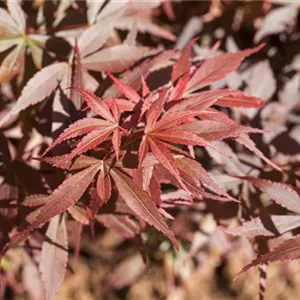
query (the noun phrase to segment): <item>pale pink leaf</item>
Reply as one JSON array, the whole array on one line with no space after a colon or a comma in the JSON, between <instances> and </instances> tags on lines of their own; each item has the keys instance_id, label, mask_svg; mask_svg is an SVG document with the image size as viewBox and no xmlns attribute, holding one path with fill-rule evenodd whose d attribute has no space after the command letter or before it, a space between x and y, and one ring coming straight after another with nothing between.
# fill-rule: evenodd
<instances>
[{"instance_id":1,"label":"pale pink leaf","mask_svg":"<svg viewBox=\"0 0 300 300\"><path fill-rule=\"evenodd\" d=\"M253 152L260 158L275 169L279 171L281 171L281 169L264 155L255 145L255 143L250 139L248 135L244 134L242 134L235 140L240 143Z\"/></svg>"},{"instance_id":2,"label":"pale pink leaf","mask_svg":"<svg viewBox=\"0 0 300 300\"><path fill-rule=\"evenodd\" d=\"M264 226L264 224L259 217L258 217L246 222L245 222L240 226L232 228L224 228L223 230L227 233L237 236L242 236L250 238L253 238L257 236L275 236L276 234ZM279 234L282 234L286 232L294 229L300 227L300 216L294 215L272 215L271 220Z\"/></svg>"},{"instance_id":3,"label":"pale pink leaf","mask_svg":"<svg viewBox=\"0 0 300 300\"><path fill-rule=\"evenodd\" d=\"M75 205L74 205L70 207L69 207L67 211L72 217L75 221L83 225L88 225L90 222L89 217L87 211L83 208L79 206Z\"/></svg>"},{"instance_id":4,"label":"pale pink leaf","mask_svg":"<svg viewBox=\"0 0 300 300\"><path fill-rule=\"evenodd\" d=\"M40 271L42 280L44 285L44 292L45 300L50 300L54 299L56 293L58 292L62 285L66 271L67 264L68 258L68 245L66 227L64 217L60 222L60 216L56 216L51 220L48 228L46 234L47 239L43 242L42 246L41 259L39 266Z\"/></svg>"},{"instance_id":5,"label":"pale pink leaf","mask_svg":"<svg viewBox=\"0 0 300 300\"><path fill-rule=\"evenodd\" d=\"M140 15L137 15L133 18L132 16L128 16L124 17L118 22L117 27L117 28L125 30L126 29L131 29L136 23L136 26L139 32L145 33L146 32L159 37L170 40L171 41L175 41L176 38L174 34L160 26L159 26L151 21L151 19L143 17L143 15L139 16Z\"/></svg>"},{"instance_id":6,"label":"pale pink leaf","mask_svg":"<svg viewBox=\"0 0 300 300\"><path fill-rule=\"evenodd\" d=\"M252 177L246 177L252 184L258 188L272 199L278 204L287 209L296 213L300 214L300 197L298 193L294 189L288 185L283 183L275 182L269 180L256 178Z\"/></svg>"},{"instance_id":7,"label":"pale pink leaf","mask_svg":"<svg viewBox=\"0 0 300 300\"><path fill-rule=\"evenodd\" d=\"M55 89L62 78L70 66L65 62L57 63L52 65L45 67L34 75L28 82L22 91L21 95L12 109L0 122L0 127L12 116L17 114L28 107L42 101L46 97L50 95Z\"/></svg>"},{"instance_id":8,"label":"pale pink leaf","mask_svg":"<svg viewBox=\"0 0 300 300\"><path fill-rule=\"evenodd\" d=\"M101 72L111 72L115 73L124 71L133 66L139 60L148 56L156 54L158 50L140 46L132 46L124 44L116 45L111 47L105 48L89 56L82 60L82 64L86 69Z\"/></svg>"}]
</instances>

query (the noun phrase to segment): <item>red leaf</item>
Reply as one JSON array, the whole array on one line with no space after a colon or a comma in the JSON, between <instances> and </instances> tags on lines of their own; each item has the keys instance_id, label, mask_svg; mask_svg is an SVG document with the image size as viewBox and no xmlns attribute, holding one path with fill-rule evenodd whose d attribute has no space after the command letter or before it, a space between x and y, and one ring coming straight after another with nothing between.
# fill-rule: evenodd
<instances>
[{"instance_id":1,"label":"red leaf","mask_svg":"<svg viewBox=\"0 0 300 300\"><path fill-rule=\"evenodd\" d=\"M223 89L221 90L211 90L193 94L189 97L184 99L177 104L172 107L168 110L169 112L185 110L194 110L201 111L206 109L214 104L221 98L225 96L225 97L231 94L235 90Z\"/></svg>"},{"instance_id":2,"label":"red leaf","mask_svg":"<svg viewBox=\"0 0 300 300\"><path fill-rule=\"evenodd\" d=\"M250 139L248 135L244 134L242 134L235 140L240 143L250 150L250 151L254 152L257 156L263 160L275 169L281 172L282 170L275 164L266 157L263 154L260 150L256 148L255 143Z\"/></svg>"},{"instance_id":3,"label":"red leaf","mask_svg":"<svg viewBox=\"0 0 300 300\"><path fill-rule=\"evenodd\" d=\"M196 70L188 84L186 93L192 93L192 92L209 85L223 78L230 73L238 68L244 59L248 56L260 50L264 45L263 43L255 48L245 50L234 53L228 53L222 54L218 56L207 60Z\"/></svg>"},{"instance_id":4,"label":"red leaf","mask_svg":"<svg viewBox=\"0 0 300 300\"><path fill-rule=\"evenodd\" d=\"M190 78L189 74L184 77L180 79L175 87L171 92L168 98L168 102L180 99L184 93L185 90L188 82Z\"/></svg>"},{"instance_id":5,"label":"red leaf","mask_svg":"<svg viewBox=\"0 0 300 300\"><path fill-rule=\"evenodd\" d=\"M80 93L84 100L86 102L93 112L97 114L106 120L115 123L116 121L115 119L111 113L106 103L102 99L98 97L93 93L78 87L73 87L73 89Z\"/></svg>"},{"instance_id":6,"label":"red leaf","mask_svg":"<svg viewBox=\"0 0 300 300\"><path fill-rule=\"evenodd\" d=\"M153 154L159 163L161 163L163 167L169 171L176 178L180 184L184 187L184 185L178 171L174 165L174 161L175 161L172 154L165 145L164 143L156 139L154 140L150 138L148 138L149 143Z\"/></svg>"},{"instance_id":7,"label":"red leaf","mask_svg":"<svg viewBox=\"0 0 300 300\"><path fill-rule=\"evenodd\" d=\"M145 79L143 75L141 75L142 92L143 99L144 98L148 95L150 94L150 90Z\"/></svg>"},{"instance_id":8,"label":"red leaf","mask_svg":"<svg viewBox=\"0 0 300 300\"><path fill-rule=\"evenodd\" d=\"M245 95L243 92L236 90L232 90L232 92L227 96L222 97L218 99L215 103L215 105L223 106L228 107L235 107L254 108L259 108L263 106L265 102L262 99Z\"/></svg>"},{"instance_id":9,"label":"red leaf","mask_svg":"<svg viewBox=\"0 0 300 300\"><path fill-rule=\"evenodd\" d=\"M183 158L176 159L175 163L177 168L182 172L186 173L187 174L194 180L196 184L200 182L206 186L216 194L225 196L229 198L231 198L231 196L227 194L225 190L215 183L211 175L204 169L200 163L195 160L185 157Z\"/></svg>"},{"instance_id":10,"label":"red leaf","mask_svg":"<svg viewBox=\"0 0 300 300\"><path fill-rule=\"evenodd\" d=\"M58 167L63 169L72 170L76 170L86 168L90 166L101 162L97 159L93 157L84 155L81 155L73 161L68 154L60 156L50 157L43 158L43 161L50 164L55 167Z\"/></svg>"},{"instance_id":11,"label":"red leaf","mask_svg":"<svg viewBox=\"0 0 300 300\"><path fill-rule=\"evenodd\" d=\"M151 106L147 114L147 126L148 128L152 128L157 121L159 117L162 112L164 105L164 104L166 100L165 96L166 94L166 90L162 90L159 95L159 97Z\"/></svg>"},{"instance_id":12,"label":"red leaf","mask_svg":"<svg viewBox=\"0 0 300 300\"><path fill-rule=\"evenodd\" d=\"M141 166L149 150L149 144L147 140L147 138L148 137L144 136L139 146L139 150L138 154L139 160L139 167Z\"/></svg>"},{"instance_id":13,"label":"red leaf","mask_svg":"<svg viewBox=\"0 0 300 300\"><path fill-rule=\"evenodd\" d=\"M111 195L111 183L110 176L106 170L105 171L105 166L102 166L101 171L98 176L97 183L97 193L100 199L101 199L101 203L105 204L107 202Z\"/></svg>"},{"instance_id":14,"label":"red leaf","mask_svg":"<svg viewBox=\"0 0 300 300\"><path fill-rule=\"evenodd\" d=\"M104 100L109 108L112 109L113 105L116 104L118 106L119 110L123 112L124 111L132 111L136 104L128 100L115 98L110 98L108 99L104 99Z\"/></svg>"},{"instance_id":15,"label":"red leaf","mask_svg":"<svg viewBox=\"0 0 300 300\"><path fill-rule=\"evenodd\" d=\"M119 128L117 127L113 132L112 141L113 147L116 155L116 159L119 160L120 151L121 141L121 133Z\"/></svg>"},{"instance_id":16,"label":"red leaf","mask_svg":"<svg viewBox=\"0 0 300 300\"><path fill-rule=\"evenodd\" d=\"M66 269L68 258L68 246L67 235L64 218L60 222L60 217L56 215L51 221L47 230L46 235L46 240L42 243L41 260L39 266L40 271L42 280L44 285L44 290L45 300L49 300L54 299L55 295L59 290L62 285L66 271Z\"/></svg>"},{"instance_id":17,"label":"red leaf","mask_svg":"<svg viewBox=\"0 0 300 300\"><path fill-rule=\"evenodd\" d=\"M109 124L111 127L111 123L106 121L94 118L85 118L80 120L79 120L69 126L43 153L42 156L46 155L47 153L57 145L66 140L69 139L79 136L83 135L97 129L106 128Z\"/></svg>"},{"instance_id":18,"label":"red leaf","mask_svg":"<svg viewBox=\"0 0 300 300\"><path fill-rule=\"evenodd\" d=\"M121 196L132 211L141 218L149 224L153 226L158 230L164 233L172 242L174 246L178 249L178 243L174 235L170 230L167 225L163 220L151 198L148 193L143 190L139 186L135 184L131 178L114 168L111 170L111 174L115 182Z\"/></svg>"},{"instance_id":19,"label":"red leaf","mask_svg":"<svg viewBox=\"0 0 300 300\"><path fill-rule=\"evenodd\" d=\"M174 86L176 82L176 81L186 75L189 74L191 66L190 55L191 48L198 39L199 38L193 38L188 44L181 55L177 62L173 67L172 73L171 78L172 76L172 82Z\"/></svg>"},{"instance_id":20,"label":"red leaf","mask_svg":"<svg viewBox=\"0 0 300 300\"><path fill-rule=\"evenodd\" d=\"M289 185L277 182L273 182L269 180L256 178L252 177L246 177L246 179L250 181L255 186L259 189L266 194L278 204L287 209L296 213L300 214L300 197L298 193L291 187Z\"/></svg>"},{"instance_id":21,"label":"red leaf","mask_svg":"<svg viewBox=\"0 0 300 300\"><path fill-rule=\"evenodd\" d=\"M84 137L77 145L67 157L72 158L85 152L89 150L94 148L106 140L111 134L114 131L115 127L113 125L112 127L100 130L97 130L93 131Z\"/></svg>"},{"instance_id":22,"label":"red leaf","mask_svg":"<svg viewBox=\"0 0 300 300\"><path fill-rule=\"evenodd\" d=\"M272 251L258 257L249 264L242 269L235 277L234 280L249 269L257 265L267 263L269 262L282 261L292 260L300 258L300 236L297 236L293 238L288 240L287 240L281 244L273 250Z\"/></svg>"},{"instance_id":23,"label":"red leaf","mask_svg":"<svg viewBox=\"0 0 300 300\"><path fill-rule=\"evenodd\" d=\"M108 73L109 76L113 81L116 85L117 87L120 91L122 93L130 100L135 103L138 103L141 97L138 95L136 91L126 84L120 81L112 75L113 74Z\"/></svg>"},{"instance_id":24,"label":"red leaf","mask_svg":"<svg viewBox=\"0 0 300 300\"><path fill-rule=\"evenodd\" d=\"M70 206L74 205L81 197L93 179L96 174L99 170L100 164L95 164L84 170L79 172L65 180L48 198L45 205L41 209L39 214L35 220L23 231L14 235L9 243L4 247L3 252L5 252L9 249L18 244L22 241L34 230L39 227L40 227L54 217L62 213L67 210Z\"/></svg>"}]
</instances>

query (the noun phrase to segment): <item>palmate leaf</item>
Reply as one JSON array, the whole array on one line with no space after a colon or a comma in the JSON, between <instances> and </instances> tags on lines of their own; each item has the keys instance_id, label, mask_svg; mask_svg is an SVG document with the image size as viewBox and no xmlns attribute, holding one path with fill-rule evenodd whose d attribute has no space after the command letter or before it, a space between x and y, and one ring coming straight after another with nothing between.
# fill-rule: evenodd
<instances>
[{"instance_id":1,"label":"palmate leaf","mask_svg":"<svg viewBox=\"0 0 300 300\"><path fill-rule=\"evenodd\" d=\"M255 143L251 140L247 134L241 134L237 139L236 137L236 141L244 146L254 153L260 158L275 169L281 172L282 171L280 167L279 167L269 159L256 147Z\"/></svg>"},{"instance_id":2,"label":"palmate leaf","mask_svg":"<svg viewBox=\"0 0 300 300\"><path fill-rule=\"evenodd\" d=\"M74 160L67 155L69 154L65 155L50 157L43 158L43 161L55 167L56 167L67 170L76 170L86 168L90 166L101 162L101 161L93 157L84 155L81 155Z\"/></svg>"},{"instance_id":3,"label":"palmate leaf","mask_svg":"<svg viewBox=\"0 0 300 300\"><path fill-rule=\"evenodd\" d=\"M80 136L88 133L94 130L100 130L106 127L111 126L111 123L107 121L99 119L93 118L85 118L77 121L69 126L43 153L42 156L46 155L49 151L62 142L72 138Z\"/></svg>"},{"instance_id":4,"label":"palmate leaf","mask_svg":"<svg viewBox=\"0 0 300 300\"><path fill-rule=\"evenodd\" d=\"M172 72L172 80L173 86L177 81L177 80L183 77L189 73L191 68L190 52L194 43L199 39L197 38L194 39L193 38L185 48L177 62L173 67Z\"/></svg>"},{"instance_id":5,"label":"palmate leaf","mask_svg":"<svg viewBox=\"0 0 300 300\"><path fill-rule=\"evenodd\" d=\"M177 180L184 189L184 184L180 176L178 171L174 165L174 160L171 151L168 149L171 147L168 143L187 145L192 145L205 146L214 148L216 147L201 137L189 131L178 129L178 125L195 122L194 117L200 113L196 111L174 111L165 113L158 122L157 120L163 108L164 100L165 98L163 93L159 99L152 104L147 115L147 120L145 130L145 134L139 149L139 164L140 167L150 148L155 157ZM222 152L222 150L216 149L218 150Z\"/></svg>"},{"instance_id":6,"label":"palmate leaf","mask_svg":"<svg viewBox=\"0 0 300 300\"><path fill-rule=\"evenodd\" d=\"M16 104L13 108L0 122L0 127L12 116L17 115L21 111L28 107L37 103L41 101L51 94L54 90L61 79L69 67L67 63L62 62L55 64L51 65L44 68L33 76L28 82L22 91L21 95L18 100Z\"/></svg>"},{"instance_id":7,"label":"palmate leaf","mask_svg":"<svg viewBox=\"0 0 300 300\"><path fill-rule=\"evenodd\" d=\"M41 68L43 49L46 41L49 37L45 35L37 34L33 34L29 32L26 32L26 23L25 14L21 8L19 1L13 1L9 0L7 3L8 12L2 8L0 8L0 29L1 33L0 48L0 52L7 50L11 48L9 53L2 62L0 68L0 82L3 83L10 81L15 75L19 74L18 83L23 80L24 72L25 56L27 48L29 48L35 66L39 69Z\"/></svg>"},{"instance_id":8,"label":"palmate leaf","mask_svg":"<svg viewBox=\"0 0 300 300\"><path fill-rule=\"evenodd\" d=\"M292 187L288 185L283 183L275 182L269 180L256 178L252 177L244 177L249 181L278 204L287 209L300 215L300 196Z\"/></svg>"},{"instance_id":9,"label":"palmate leaf","mask_svg":"<svg viewBox=\"0 0 300 300\"><path fill-rule=\"evenodd\" d=\"M178 169L182 172L188 175L195 183L196 185L199 182L205 186L218 195L221 195L230 198L232 198L224 189L215 183L215 182L210 174L204 169L200 163L195 160L191 159L187 157L183 157L185 158L180 158L176 159L175 164Z\"/></svg>"},{"instance_id":10,"label":"palmate leaf","mask_svg":"<svg viewBox=\"0 0 300 300\"><path fill-rule=\"evenodd\" d=\"M186 93L188 94L193 92L199 89L209 85L223 78L230 73L236 70L240 65L244 59L254 53L259 51L264 45L262 44L255 48L237 52L235 53L228 53L222 54L216 57L206 60L195 72L192 77L187 86Z\"/></svg>"},{"instance_id":11,"label":"palmate leaf","mask_svg":"<svg viewBox=\"0 0 300 300\"><path fill-rule=\"evenodd\" d=\"M58 144L68 139L87 134L76 146L71 153L64 156L65 158L69 160L89 150L94 148L106 140L112 135L112 142L117 160L119 157L121 142L121 128L124 133L126 131L118 125L121 114L117 105L113 102L111 105L111 111L106 102L90 92L77 87L73 88L81 95L83 99L93 111L105 120L93 118L88 118L82 119L72 124L55 140L53 144L48 147L43 154L44 155Z\"/></svg>"},{"instance_id":12,"label":"palmate leaf","mask_svg":"<svg viewBox=\"0 0 300 300\"><path fill-rule=\"evenodd\" d=\"M227 233L237 236L242 236L246 237L251 238L258 236L271 236L269 237L275 236L275 233L268 229L265 225L260 218L257 217L249 221L242 223L242 225L234 228L224 228L223 230ZM271 215L271 221L274 225L279 234L282 234L286 232L294 229L300 227L300 216L294 215Z\"/></svg>"},{"instance_id":13,"label":"palmate leaf","mask_svg":"<svg viewBox=\"0 0 300 300\"><path fill-rule=\"evenodd\" d=\"M146 57L154 55L160 51L158 49L154 49L147 47L131 45L122 44L120 45L116 45L111 47L105 48L95 53L88 56L83 60L84 66L86 68L93 71L104 72L112 72L116 73L121 72L131 67L138 61Z\"/></svg>"},{"instance_id":14,"label":"palmate leaf","mask_svg":"<svg viewBox=\"0 0 300 300\"><path fill-rule=\"evenodd\" d=\"M299 235L291 239L287 240L278 246L273 250L263 255L259 256L255 259L249 264L244 267L235 277L234 280L235 280L242 274L251 268L258 265L263 264L270 262L281 261L287 261L296 259L300 258L300 237Z\"/></svg>"},{"instance_id":15,"label":"palmate leaf","mask_svg":"<svg viewBox=\"0 0 300 300\"><path fill-rule=\"evenodd\" d=\"M46 232L46 238L42 245L41 258L40 262L39 267L41 274L42 281L44 286L44 292L45 300L50 300L54 299L56 293L58 292L62 285L66 271L67 264L68 258L68 246L67 233L65 223L65 219L62 217L60 221L60 216L55 216L57 217L52 218L49 224L49 226Z\"/></svg>"},{"instance_id":16,"label":"palmate leaf","mask_svg":"<svg viewBox=\"0 0 300 300\"><path fill-rule=\"evenodd\" d=\"M163 220L151 198L142 188L135 184L133 180L127 175L115 168L110 171L112 176L119 192L119 193L124 200L128 206L134 213L145 221L150 225L154 226L158 230L165 234L171 241L177 250L179 246L174 235Z\"/></svg>"},{"instance_id":17,"label":"palmate leaf","mask_svg":"<svg viewBox=\"0 0 300 300\"><path fill-rule=\"evenodd\" d=\"M45 205L41 209L37 217L27 228L13 236L10 242L6 245L2 251L2 254L11 248L15 246L25 239L35 229L40 227L53 218L67 210L71 206L75 204L81 197L91 182L98 171L101 165L100 164L96 164L79 172L65 180L48 198Z\"/></svg>"},{"instance_id":18,"label":"palmate leaf","mask_svg":"<svg viewBox=\"0 0 300 300\"><path fill-rule=\"evenodd\" d=\"M223 106L228 107L243 107L248 108L255 107L257 108L262 106L264 102L260 99L255 97L251 97L246 95L241 91L232 89L224 89L220 90L211 90L198 93L192 95L184 99L175 105L170 108L169 111L190 110L204 110L213 105Z\"/></svg>"},{"instance_id":19,"label":"palmate leaf","mask_svg":"<svg viewBox=\"0 0 300 300\"><path fill-rule=\"evenodd\" d=\"M78 41L78 47L76 56L81 58L80 61L81 77L78 71L76 76L73 76L72 65L75 50L76 46L70 56L69 62L55 63L42 69L32 77L22 91L17 103L6 117L0 121L0 127L12 116L17 114L21 111L32 105L40 102L50 95L60 83L61 89L64 90L76 84L75 78L82 77L82 84L84 88L93 87L94 91L97 87L98 83L88 74L87 70L97 66L97 71L122 71L143 57L157 53L157 50L140 48L136 46L118 45L113 47L117 55L111 57L110 48L106 48L100 51L96 52L106 41L112 33L118 17L115 15L104 22L106 23L97 24L87 29L80 37ZM45 42L45 39L40 38L35 34L32 38L38 39L38 43L33 41L30 45L36 49L38 45ZM122 52L125 50L131 53L130 61L126 61L126 57ZM68 98L72 98L71 91L67 92ZM124 60L123 64L120 59L123 55ZM112 67L108 69L108 65ZM88 54L93 53L92 56ZM97 65L97 59L99 60Z\"/></svg>"},{"instance_id":20,"label":"palmate leaf","mask_svg":"<svg viewBox=\"0 0 300 300\"><path fill-rule=\"evenodd\" d=\"M128 85L119 80L115 77L112 74L108 73L109 77L112 79L116 86L122 94L123 94L130 100L135 103L138 103L141 97L138 94L135 90Z\"/></svg>"}]
</instances>

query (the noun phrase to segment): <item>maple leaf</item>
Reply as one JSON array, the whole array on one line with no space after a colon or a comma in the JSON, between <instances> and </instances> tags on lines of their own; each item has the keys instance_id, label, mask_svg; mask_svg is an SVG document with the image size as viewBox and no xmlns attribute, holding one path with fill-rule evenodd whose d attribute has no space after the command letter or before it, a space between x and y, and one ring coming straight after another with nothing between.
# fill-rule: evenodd
<instances>
[{"instance_id":1,"label":"maple leaf","mask_svg":"<svg viewBox=\"0 0 300 300\"><path fill-rule=\"evenodd\" d=\"M210 59L208 59L195 71L190 80L187 86L185 93L189 94L193 92L211 84L223 78L230 73L236 70L240 65L245 58L258 51L265 45L263 43L255 48L237 52L235 53L226 53Z\"/></svg>"},{"instance_id":2,"label":"maple leaf","mask_svg":"<svg viewBox=\"0 0 300 300\"><path fill-rule=\"evenodd\" d=\"M42 281L44 286L44 290L45 300L49 300L54 299L55 294L58 292L62 285L66 270L68 258L68 248L67 233L65 224L65 220L63 217L60 221L60 216L55 216L57 217L52 218L49 224L49 226L46 232L46 239L42 245L41 258L40 262L39 267L41 274Z\"/></svg>"},{"instance_id":3,"label":"maple leaf","mask_svg":"<svg viewBox=\"0 0 300 300\"><path fill-rule=\"evenodd\" d=\"M27 228L20 232L14 235L11 240L2 250L2 254L22 241L27 238L30 233L37 228L40 227L53 218L58 215L62 213L77 202L81 197L90 184L96 174L99 170L100 166L99 164L95 164L83 170L68 178L48 197L44 206L40 210L37 216L31 224Z\"/></svg>"},{"instance_id":4,"label":"maple leaf","mask_svg":"<svg viewBox=\"0 0 300 300\"><path fill-rule=\"evenodd\" d=\"M227 233L234 235L247 237L252 238L258 236L275 236L275 233L267 228L259 217L258 217L248 221L241 224L243 225L233 228L224 228L223 230ZM282 234L286 232L296 228L300 226L300 216L294 215L273 215L270 217L278 233Z\"/></svg>"},{"instance_id":5,"label":"maple leaf","mask_svg":"<svg viewBox=\"0 0 300 300\"><path fill-rule=\"evenodd\" d=\"M214 147L209 142L192 132L178 128L182 124L191 123L195 121L194 117L200 114L196 111L174 111L165 113L159 121L158 118L162 112L166 98L164 92L162 92L159 98L152 105L147 113L145 131L139 150L139 165L141 165L146 155L150 149L158 161L169 171L175 176L179 183L183 184L178 171L174 166L174 159L169 149L170 147L168 143L187 145L193 145Z\"/></svg>"},{"instance_id":6,"label":"maple leaf","mask_svg":"<svg viewBox=\"0 0 300 300\"><path fill-rule=\"evenodd\" d=\"M163 220L151 198L148 193L143 190L137 185L134 182L129 176L123 173L115 168L111 169L111 175L113 178L116 185L121 196L132 211L137 215L144 220L150 225L154 226L158 230L164 233L172 242L174 246L178 249L178 243L173 234Z\"/></svg>"},{"instance_id":7,"label":"maple leaf","mask_svg":"<svg viewBox=\"0 0 300 300\"><path fill-rule=\"evenodd\" d=\"M257 265L266 263L270 262L281 261L285 261L292 260L300 258L300 236L296 236L295 238L289 239L284 242L278 246L273 250L263 255L259 256L249 264L242 269L235 277L234 279L235 281L238 277L249 269Z\"/></svg>"},{"instance_id":8,"label":"maple leaf","mask_svg":"<svg viewBox=\"0 0 300 300\"><path fill-rule=\"evenodd\" d=\"M65 140L86 134L86 135L69 154L64 157L72 158L94 148L106 140L113 134L112 143L117 159L119 157L121 138L121 131L126 131L119 126L120 113L115 105L114 109L111 111L106 103L92 93L77 87L73 88L78 92L79 92L83 99L92 110L95 113L104 119L86 118L80 120L72 124L45 150L44 155L54 147Z\"/></svg>"},{"instance_id":9,"label":"maple leaf","mask_svg":"<svg viewBox=\"0 0 300 300\"><path fill-rule=\"evenodd\" d=\"M110 17L116 15L118 16L118 21L115 25L116 29L127 30L131 30L134 28L139 32L146 33L166 39L171 41L175 41L175 35L168 30L154 23L153 18L152 11L160 5L162 1L158 0L143 3L133 2L129 0L119 1L115 0L111 0L104 4L104 1L93 1L87 0L87 18L89 25L105 24ZM55 24L58 24L65 16L67 8L72 4L65 2L58 5L62 7L58 9ZM78 35L82 31L77 29L75 30L63 30L57 33L61 36L66 37L72 35Z\"/></svg>"},{"instance_id":10,"label":"maple leaf","mask_svg":"<svg viewBox=\"0 0 300 300\"><path fill-rule=\"evenodd\" d=\"M101 206L102 207L108 201L111 196L112 186L111 177L109 173L109 168L103 160L102 162L96 184L96 190L91 195L91 200L88 208L89 218L92 220L94 220Z\"/></svg>"},{"instance_id":11,"label":"maple leaf","mask_svg":"<svg viewBox=\"0 0 300 300\"><path fill-rule=\"evenodd\" d=\"M26 28L26 17L18 1L9 0L7 3L8 11L0 7L0 28L3 33L0 42L0 52L3 52L11 48L12 49L2 62L0 68L0 83L4 83L10 81L12 77L20 73L20 80L22 80L24 68L26 49L30 49L32 58L35 65L39 70L41 67L43 50L46 42L49 37L45 35L29 33Z\"/></svg>"},{"instance_id":12,"label":"maple leaf","mask_svg":"<svg viewBox=\"0 0 300 300\"><path fill-rule=\"evenodd\" d=\"M145 47L122 45L117 45L106 48L102 48L105 43L111 34L118 19L118 15L114 15L105 21L105 23L98 23L85 30L79 38L69 58L68 62L55 63L43 69L35 74L28 82L24 88L16 104L13 108L0 122L0 127L12 116L17 114L21 111L32 105L40 102L52 93L59 84L63 91L70 87L75 85L74 78L81 77L81 84L80 88L89 89L94 91L97 87L98 83L88 72L88 70L115 72L119 72L131 66L137 61L146 56L152 55L158 52L158 50ZM79 101L73 99L71 90L67 90L66 94L67 98L73 101ZM74 66L77 60L73 60L75 55L80 59L80 66ZM59 93L56 91L55 103L59 98ZM124 57L124 50L129 54ZM73 75L77 72L77 76ZM126 56L129 59L126 61Z\"/></svg>"},{"instance_id":13,"label":"maple leaf","mask_svg":"<svg viewBox=\"0 0 300 300\"><path fill-rule=\"evenodd\" d=\"M287 209L300 215L300 197L298 193L290 186L284 183L274 182L269 180L256 178L252 177L244 177L249 181L278 204Z\"/></svg>"}]
</instances>

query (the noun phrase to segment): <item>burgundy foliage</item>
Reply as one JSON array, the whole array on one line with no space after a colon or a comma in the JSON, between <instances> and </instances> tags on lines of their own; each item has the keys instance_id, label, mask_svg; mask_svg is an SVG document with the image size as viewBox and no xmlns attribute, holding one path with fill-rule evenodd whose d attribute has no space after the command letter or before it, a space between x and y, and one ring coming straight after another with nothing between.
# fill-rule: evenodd
<instances>
[{"instance_id":1,"label":"burgundy foliage","mask_svg":"<svg viewBox=\"0 0 300 300\"><path fill-rule=\"evenodd\" d=\"M0 198L1 229L0 242L2 265L1 276L2 293L8 285L16 290L11 272L4 262L17 250L22 257L23 285L31 299L53 299L62 286L67 269L69 255L80 255L81 241L89 235L96 239L105 228L135 243L139 252L127 258L117 267L108 280L108 289L121 289L131 284L147 267L151 250L152 227L162 234L154 248L164 245L177 251L187 247L192 258L216 237L223 241L223 256L234 248L237 235L248 239L258 255L239 272L237 276L260 264L260 276L263 281L268 262L292 260L300 257L300 205L299 138L300 134L299 105L300 100L299 53L287 66L281 79L275 80L268 57L272 50L268 38L294 31L297 8L291 5L264 8L267 12L254 38L255 43L241 51L230 35L224 44L217 43L209 47L202 46L197 31L189 22L174 46L177 36L155 18L159 16L174 23L181 4L168 1L139 2L135 1L34 1L33 5L19 1L7 0L0 10L0 50L3 56L0 68L1 97L0 128ZM200 21L207 25L219 17L219 1L213 1L208 11ZM202 224L211 217L215 226L212 233ZM210 235L199 242L197 235L206 230ZM143 43L144 35L161 45ZM71 23L71 13L78 17L79 23ZM27 278L32 277L35 287Z\"/></svg>"}]
</instances>

